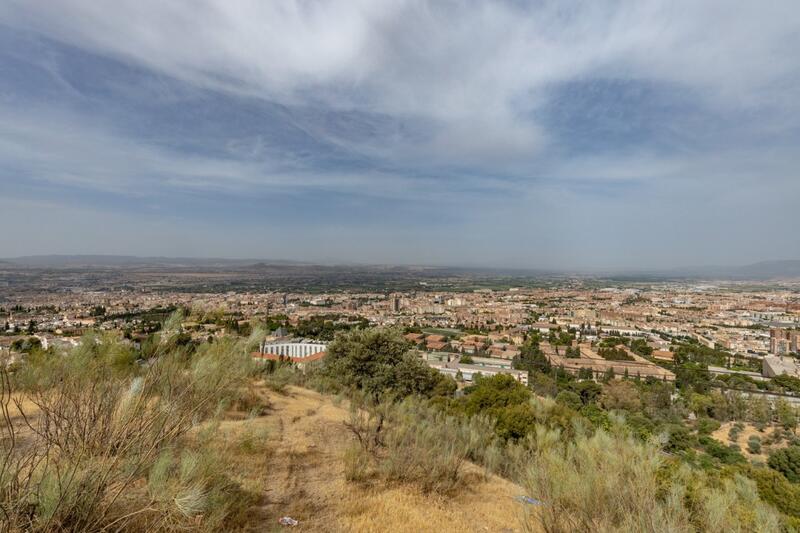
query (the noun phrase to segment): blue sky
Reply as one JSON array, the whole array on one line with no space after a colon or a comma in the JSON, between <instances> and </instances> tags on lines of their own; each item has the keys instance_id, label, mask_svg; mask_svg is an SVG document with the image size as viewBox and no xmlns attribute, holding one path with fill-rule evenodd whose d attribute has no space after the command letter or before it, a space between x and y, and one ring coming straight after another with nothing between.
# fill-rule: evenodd
<instances>
[{"instance_id":1,"label":"blue sky","mask_svg":"<svg viewBox=\"0 0 800 533\"><path fill-rule=\"evenodd\" d=\"M792 1L483 2L365 1L116 1L8 1L0 9L0 256L59 253L239 257L358 262L577 268L639 268L738 263L800 256L800 8Z\"/></svg>"}]
</instances>

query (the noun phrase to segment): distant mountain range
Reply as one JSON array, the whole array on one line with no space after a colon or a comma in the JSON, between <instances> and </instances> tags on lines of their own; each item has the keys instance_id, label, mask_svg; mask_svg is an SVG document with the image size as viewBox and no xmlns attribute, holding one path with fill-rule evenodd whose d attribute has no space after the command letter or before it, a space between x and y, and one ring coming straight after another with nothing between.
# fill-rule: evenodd
<instances>
[{"instance_id":1,"label":"distant mountain range","mask_svg":"<svg viewBox=\"0 0 800 533\"><path fill-rule=\"evenodd\" d=\"M12 258L0 259L0 264L4 263L27 267L44 268L117 267L167 266L174 267L203 267L207 268L222 267L237 267L250 266L263 261L254 259L195 258L165 257L147 257L116 255L34 255ZM267 263L274 265L300 265L304 263L293 261L274 260Z\"/></svg>"},{"instance_id":2,"label":"distant mountain range","mask_svg":"<svg viewBox=\"0 0 800 533\"><path fill-rule=\"evenodd\" d=\"M393 270L397 272L407 271L419 274L425 272L450 273L458 275L498 275L515 277L536 276L550 277L556 276L617 278L672 279L764 280L777 279L800 279L800 260L786 260L764 261L742 266L708 266L660 269L638 269L598 272L586 271L579 272L536 269L482 268L411 265L318 264L310 262L285 260L202 258L147 257L112 255L36 255L1 259L0 264L4 267L59 269L92 268L131 268L152 267L250 270L283 270L317 268L336 270Z\"/></svg>"}]
</instances>

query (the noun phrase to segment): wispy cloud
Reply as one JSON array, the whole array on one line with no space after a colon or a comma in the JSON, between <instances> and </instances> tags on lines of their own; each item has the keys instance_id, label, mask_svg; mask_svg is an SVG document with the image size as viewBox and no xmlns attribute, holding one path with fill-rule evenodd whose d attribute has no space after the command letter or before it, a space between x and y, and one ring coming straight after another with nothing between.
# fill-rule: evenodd
<instances>
[{"instance_id":1,"label":"wispy cloud","mask_svg":"<svg viewBox=\"0 0 800 533\"><path fill-rule=\"evenodd\" d=\"M470 233L437 249L457 262L482 245L496 261L602 264L633 261L644 246L651 262L703 262L692 254L735 260L758 258L767 244L744 248L727 239L719 249L707 246L705 228L750 236L752 226L740 213L769 210L776 243L791 240L790 227L800 225L797 212L800 130L800 19L795 2L705 1L577 2L428 2L423 0L258 2L213 0L165 2L122 0L118 2L11 0L0 5L0 184L20 196L89 191L137 204L181 207L189 217L193 206L216 204L236 220L234 204L259 201L309 206L303 238L311 240L333 223L343 235L366 235L359 224L376 227L359 252L365 259L380 259L379 234L421 241L421 250L440 243L433 227ZM562 243L579 241L587 228L603 233L629 234L616 249ZM800 243L794 238L784 253L800 255ZM678 211L681 215L675 224L661 222ZM668 252L646 242L669 242ZM405 252L427 257L410 244Z\"/></svg>"}]
</instances>

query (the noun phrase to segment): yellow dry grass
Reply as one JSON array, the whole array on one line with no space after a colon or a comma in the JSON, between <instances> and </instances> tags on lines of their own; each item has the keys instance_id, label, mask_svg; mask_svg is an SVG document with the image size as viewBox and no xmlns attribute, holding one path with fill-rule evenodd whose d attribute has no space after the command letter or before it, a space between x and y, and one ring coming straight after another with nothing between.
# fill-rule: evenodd
<instances>
[{"instance_id":1,"label":"yellow dry grass","mask_svg":"<svg viewBox=\"0 0 800 533\"><path fill-rule=\"evenodd\" d=\"M14 429L17 440L17 445L23 446L27 444L33 436L32 432L25 421L25 419L32 422L40 415L40 408L24 394L14 393L11 401L8 406L11 423Z\"/></svg>"},{"instance_id":2,"label":"yellow dry grass","mask_svg":"<svg viewBox=\"0 0 800 533\"><path fill-rule=\"evenodd\" d=\"M257 392L272 408L267 415L253 419L221 422L216 440L228 450L235 472L231 472L249 492L257 495L258 503L251 511L247 529L263 531L281 530L277 520L284 515L300 521L296 531L368 531L417 532L424 531L474 531L507 532L520 530L521 504L514 499L524 491L519 487L494 475L485 479L480 468L470 465L468 475L472 478L468 488L451 497L424 494L410 486L358 485L345 480L342 456L352 437L342 423L349 417L346 405L336 406L331 398L303 388L289 387L283 395L258 387ZM257 444L253 444L253 435L258 435Z\"/></svg>"},{"instance_id":3,"label":"yellow dry grass","mask_svg":"<svg viewBox=\"0 0 800 533\"><path fill-rule=\"evenodd\" d=\"M784 440L779 443L768 446L763 442L768 436L772 435L778 426L767 427L764 432L759 432L757 428L753 425L748 423L744 423L744 428L740 433L736 441L731 441L729 438L730 429L734 426L735 422L727 422L722 424L718 430L714 431L711 435L714 438L725 444L737 444L744 456L752 460L765 462L768 459L769 451L785 447L789 444ZM760 454L751 454L748 450L748 439L753 435L760 437L762 441L762 449Z\"/></svg>"}]
</instances>

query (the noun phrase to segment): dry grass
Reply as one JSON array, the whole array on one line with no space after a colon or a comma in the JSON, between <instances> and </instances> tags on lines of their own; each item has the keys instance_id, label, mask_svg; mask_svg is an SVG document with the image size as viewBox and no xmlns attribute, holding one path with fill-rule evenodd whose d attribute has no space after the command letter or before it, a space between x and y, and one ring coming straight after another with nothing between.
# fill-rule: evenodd
<instances>
[{"instance_id":1,"label":"dry grass","mask_svg":"<svg viewBox=\"0 0 800 533\"><path fill-rule=\"evenodd\" d=\"M725 444L737 444L742 454L749 459L757 461L766 462L770 451L772 450L786 447L788 443L785 439L777 443L770 445L763 444L765 440L777 430L776 426L766 428L764 432L759 432L757 428L751 424L747 423L743 423L744 427L740 433L736 441L731 441L729 438L730 429L734 426L735 422L726 422L721 425L719 429L713 432L710 436ZM758 436L762 442L761 454L751 454L748 450L748 439L753 435Z\"/></svg>"},{"instance_id":2,"label":"dry grass","mask_svg":"<svg viewBox=\"0 0 800 533\"><path fill-rule=\"evenodd\" d=\"M0 506L4 531L61 531L218 529L221 522L239 524L241 509L249 499L237 484L230 482L224 456L207 446L207 436L192 443L189 434L205 420L216 419L226 404L236 399L252 363L242 342L205 346L188 364L179 350L166 351L157 361L137 373L134 367L116 364L124 348L112 341L89 338L67 356L54 355L31 360L13 378L4 368L0 374Z\"/></svg>"},{"instance_id":3,"label":"dry grass","mask_svg":"<svg viewBox=\"0 0 800 533\"><path fill-rule=\"evenodd\" d=\"M236 442L255 428L263 428L268 436L264 451L256 454L237 454L232 458L234 477L246 491L258 493L259 504L249 511L248 530L279 530L278 518L288 515L300 521L297 531L517 531L522 507L514 498L523 493L521 488L498 477L485 478L483 470L468 463L465 470L471 481L468 488L450 497L442 497L423 493L412 486L358 485L345 480L343 456L355 439L343 426L350 416L346 402L334 406L333 398L290 385L281 394L265 388L259 391L272 407L268 416L239 421L223 421L217 430L218 442Z\"/></svg>"}]
</instances>

